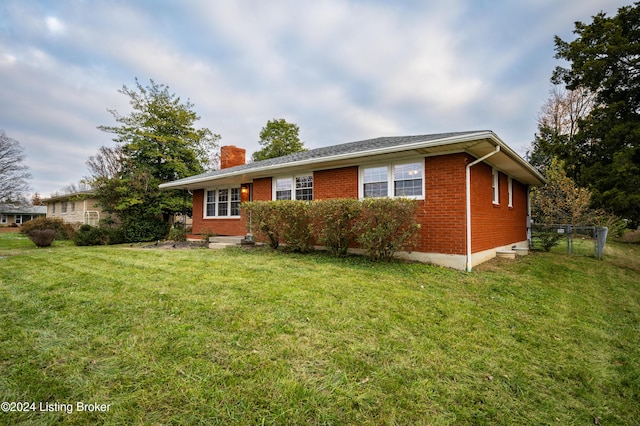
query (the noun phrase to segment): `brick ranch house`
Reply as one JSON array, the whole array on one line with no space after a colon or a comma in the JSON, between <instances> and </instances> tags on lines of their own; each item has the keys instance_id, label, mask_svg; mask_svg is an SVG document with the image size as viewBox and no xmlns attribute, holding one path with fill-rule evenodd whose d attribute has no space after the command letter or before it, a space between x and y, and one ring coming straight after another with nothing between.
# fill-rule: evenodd
<instances>
[{"instance_id":1,"label":"brick ranch house","mask_svg":"<svg viewBox=\"0 0 640 426\"><path fill-rule=\"evenodd\" d=\"M384 137L319 148L286 156L245 164L245 150L234 146L221 147L221 170L214 171L162 184L161 188L190 190L193 194L193 234L212 233L219 235L244 235L247 228L246 218L240 214L241 202L252 200L271 200L284 199L315 200L335 198L395 197L400 196L416 199L417 219L421 226L418 245L413 253L401 253L401 257L470 271L472 267L496 256L496 252L516 247L528 248L530 216L529 187L544 184L544 179L535 168L524 160L491 131L464 132L400 137Z\"/></svg>"}]
</instances>

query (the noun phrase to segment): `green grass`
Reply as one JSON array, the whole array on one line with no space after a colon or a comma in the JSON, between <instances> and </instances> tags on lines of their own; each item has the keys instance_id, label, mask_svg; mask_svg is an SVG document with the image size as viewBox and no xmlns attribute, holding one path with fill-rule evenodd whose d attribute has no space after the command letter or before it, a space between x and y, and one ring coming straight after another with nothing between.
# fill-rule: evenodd
<instances>
[{"instance_id":1,"label":"green grass","mask_svg":"<svg viewBox=\"0 0 640 426\"><path fill-rule=\"evenodd\" d=\"M542 424L640 424L640 245L609 244L604 261L555 253L536 253L513 262L493 261L470 274L422 264L373 264L357 256L337 261L323 254L285 255L265 250L160 250L113 247L77 247L57 242L51 248L37 249L25 237L0 235L0 262L0 401L111 403L109 412L0 413L0 424L489 424L519 425Z\"/></svg>"}]
</instances>

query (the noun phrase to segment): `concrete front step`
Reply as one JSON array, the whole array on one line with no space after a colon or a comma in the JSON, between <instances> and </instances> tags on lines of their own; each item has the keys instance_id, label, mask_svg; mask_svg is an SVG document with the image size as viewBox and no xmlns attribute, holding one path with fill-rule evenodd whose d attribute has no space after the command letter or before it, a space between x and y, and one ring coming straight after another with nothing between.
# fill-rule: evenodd
<instances>
[{"instance_id":1,"label":"concrete front step","mask_svg":"<svg viewBox=\"0 0 640 426\"><path fill-rule=\"evenodd\" d=\"M242 236L217 236L209 238L209 249L222 249L227 247L231 247L240 246L243 238Z\"/></svg>"},{"instance_id":2,"label":"concrete front step","mask_svg":"<svg viewBox=\"0 0 640 426\"><path fill-rule=\"evenodd\" d=\"M237 244L241 244L242 240L245 237L241 236L214 236L209 238L209 242L212 243L216 243Z\"/></svg>"},{"instance_id":3,"label":"concrete front step","mask_svg":"<svg viewBox=\"0 0 640 426\"><path fill-rule=\"evenodd\" d=\"M514 250L505 250L503 251L498 251L497 250L496 255L498 258L515 259L516 257L516 251Z\"/></svg>"}]
</instances>

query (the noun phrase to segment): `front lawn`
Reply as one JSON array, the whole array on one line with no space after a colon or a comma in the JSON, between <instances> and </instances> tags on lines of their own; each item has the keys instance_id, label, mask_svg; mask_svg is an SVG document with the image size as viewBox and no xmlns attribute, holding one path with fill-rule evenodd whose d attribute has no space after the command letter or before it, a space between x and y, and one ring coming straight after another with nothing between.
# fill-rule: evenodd
<instances>
[{"instance_id":1,"label":"front lawn","mask_svg":"<svg viewBox=\"0 0 640 426\"><path fill-rule=\"evenodd\" d=\"M0 401L37 403L25 412L0 412L0 424L449 424L581 424L638 424L640 408L640 245L609 244L604 261L555 253L538 253L512 261L494 261L468 273L420 264L374 264L357 256L338 261L322 254L285 255L267 250L158 250L125 246L77 247L57 242L51 248L37 249L24 236L0 235L0 261ZM78 411L79 404L104 404L105 411Z\"/></svg>"}]
</instances>

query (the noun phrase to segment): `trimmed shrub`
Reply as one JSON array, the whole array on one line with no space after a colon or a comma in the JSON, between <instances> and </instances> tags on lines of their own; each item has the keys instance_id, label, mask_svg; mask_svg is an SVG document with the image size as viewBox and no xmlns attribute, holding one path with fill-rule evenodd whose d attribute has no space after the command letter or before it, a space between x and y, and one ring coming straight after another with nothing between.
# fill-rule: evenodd
<instances>
[{"instance_id":1,"label":"trimmed shrub","mask_svg":"<svg viewBox=\"0 0 640 426\"><path fill-rule=\"evenodd\" d=\"M282 240L286 245L286 251L305 253L310 252L313 248L313 237L311 224L310 207L310 203L305 201L281 200L273 203L274 211L279 228L278 232Z\"/></svg>"},{"instance_id":2,"label":"trimmed shrub","mask_svg":"<svg viewBox=\"0 0 640 426\"><path fill-rule=\"evenodd\" d=\"M411 251L417 243L417 232L421 226L416 223L415 214L416 206L414 201L407 199L375 198L369 198L362 201L362 212L355 227L355 231L358 235L357 240L366 252L369 258L376 261L380 260L387 261L391 259L397 251L402 250Z\"/></svg>"},{"instance_id":3,"label":"trimmed shrub","mask_svg":"<svg viewBox=\"0 0 640 426\"><path fill-rule=\"evenodd\" d=\"M138 217L136 218L128 218L124 220L120 229L123 237L123 242L143 242L159 240L164 240L168 233L170 225L158 218L152 217Z\"/></svg>"},{"instance_id":4,"label":"trimmed shrub","mask_svg":"<svg viewBox=\"0 0 640 426\"><path fill-rule=\"evenodd\" d=\"M32 229L27 235L30 240L38 247L47 247L51 246L56 237L56 231L52 229Z\"/></svg>"},{"instance_id":5,"label":"trimmed shrub","mask_svg":"<svg viewBox=\"0 0 640 426\"><path fill-rule=\"evenodd\" d=\"M82 225L76 233L73 240L76 246L90 246L97 245L118 244L123 242L122 234L119 229L99 227L93 227L89 225Z\"/></svg>"},{"instance_id":6,"label":"trimmed shrub","mask_svg":"<svg viewBox=\"0 0 640 426\"><path fill-rule=\"evenodd\" d=\"M259 240L267 241L272 248L277 249L281 243L286 244L289 251L307 252L311 250L315 235L320 243L328 247L331 252L337 255L345 255L352 242L356 241L366 250L369 257L374 260L390 260L398 250L412 250L417 241L417 231L420 227L415 220L415 202L407 199L368 199L363 201L351 200L322 200L311 203L303 201L256 201L243 204L243 214L249 216L251 229Z\"/></svg>"},{"instance_id":7,"label":"trimmed shrub","mask_svg":"<svg viewBox=\"0 0 640 426\"><path fill-rule=\"evenodd\" d=\"M27 235L34 230L54 230L55 234L55 239L60 240L66 240L73 239L75 232L73 225L66 223L61 218L52 218L40 217L24 223L21 227L20 232Z\"/></svg>"},{"instance_id":8,"label":"trimmed shrub","mask_svg":"<svg viewBox=\"0 0 640 426\"><path fill-rule=\"evenodd\" d=\"M280 227L276 216L274 212L273 202L267 201L253 201L251 202L246 202L242 204L242 214L247 216L247 224L258 239L266 241L271 248L276 249L279 247L280 239Z\"/></svg>"},{"instance_id":9,"label":"trimmed shrub","mask_svg":"<svg viewBox=\"0 0 640 426\"><path fill-rule=\"evenodd\" d=\"M309 203L305 201L278 200L276 201L256 201L243 203L242 208L243 214L249 216L251 228L258 239L265 241L275 250L282 244L286 244L286 251L308 253L313 247L313 237Z\"/></svg>"},{"instance_id":10,"label":"trimmed shrub","mask_svg":"<svg viewBox=\"0 0 640 426\"><path fill-rule=\"evenodd\" d=\"M346 255L350 246L354 243L356 236L354 231L354 227L356 220L362 214L362 203L355 199L331 199L325 200L314 201L310 207L315 238L318 243L324 246L335 256L341 257Z\"/></svg>"}]
</instances>

